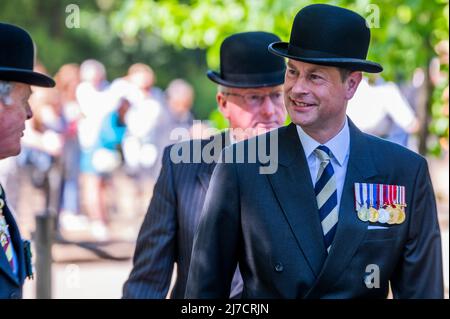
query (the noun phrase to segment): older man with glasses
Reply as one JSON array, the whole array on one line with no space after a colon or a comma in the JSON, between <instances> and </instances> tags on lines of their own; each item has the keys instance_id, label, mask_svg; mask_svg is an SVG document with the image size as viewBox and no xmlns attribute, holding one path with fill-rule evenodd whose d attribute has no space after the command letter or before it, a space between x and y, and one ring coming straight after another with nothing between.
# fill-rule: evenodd
<instances>
[{"instance_id":1,"label":"older man with glasses","mask_svg":"<svg viewBox=\"0 0 450 319\"><path fill-rule=\"evenodd\" d=\"M174 163L170 156L174 150L187 145L192 157L197 155L193 140L173 145L165 149L162 162L162 169L154 190L152 199L146 216L140 231L134 258L134 265L129 278L123 287L124 298L166 298L170 285L174 263L177 263L176 279L171 298L183 298L190 264L193 241L211 176L216 163L207 161L184 163ZM229 122L230 130L207 140L201 140L201 154L211 142L220 144L219 151L214 156L217 160L222 147L262 132L277 128L283 124L287 114L283 104L282 85L284 81L285 64L283 59L270 54L267 49L268 45L279 38L273 34L262 32L248 32L231 35L222 42L220 53L221 73L211 71L207 72L208 78L219 85L216 97L219 109ZM241 275L236 270L231 286L230 297L239 297L242 291Z\"/></svg>"}]
</instances>

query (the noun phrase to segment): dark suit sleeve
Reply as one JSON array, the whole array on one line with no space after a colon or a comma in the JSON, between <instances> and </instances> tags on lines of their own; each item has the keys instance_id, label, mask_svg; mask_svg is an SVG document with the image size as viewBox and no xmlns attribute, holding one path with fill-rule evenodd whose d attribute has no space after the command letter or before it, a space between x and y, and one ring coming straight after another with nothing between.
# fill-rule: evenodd
<instances>
[{"instance_id":1,"label":"dark suit sleeve","mask_svg":"<svg viewBox=\"0 0 450 319\"><path fill-rule=\"evenodd\" d=\"M409 211L410 217L409 232L408 237L401 260L397 267L391 283L394 298L443 298L443 279L441 239L437 215L436 203L426 161L422 160L416 180L412 196L412 204Z\"/></svg>"},{"instance_id":2,"label":"dark suit sleeve","mask_svg":"<svg viewBox=\"0 0 450 319\"><path fill-rule=\"evenodd\" d=\"M172 165L170 159L170 149L169 147L164 150L162 162L162 169L154 189L153 195L146 215L138 236L136 248L133 260L133 268L128 279L124 285L123 290L123 298L138 298L142 299L147 298L161 299L167 296L175 260L176 248L176 229L177 225L176 210L176 202L173 181Z\"/></svg>"},{"instance_id":3,"label":"dark suit sleeve","mask_svg":"<svg viewBox=\"0 0 450 319\"><path fill-rule=\"evenodd\" d=\"M236 172L236 167L232 164L218 163L215 169L211 179L197 232L195 236L185 297L190 299L199 298L229 298L233 274L237 266L237 258L240 230L239 188Z\"/></svg>"}]
</instances>

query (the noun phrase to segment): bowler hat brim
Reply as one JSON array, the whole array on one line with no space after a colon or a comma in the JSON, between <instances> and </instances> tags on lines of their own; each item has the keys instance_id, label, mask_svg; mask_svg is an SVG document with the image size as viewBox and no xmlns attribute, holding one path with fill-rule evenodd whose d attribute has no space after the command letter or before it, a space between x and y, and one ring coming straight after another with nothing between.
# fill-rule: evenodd
<instances>
[{"instance_id":1,"label":"bowler hat brim","mask_svg":"<svg viewBox=\"0 0 450 319\"><path fill-rule=\"evenodd\" d=\"M324 58L320 57L307 57L289 54L288 49L289 43L285 42L276 42L269 45L268 50L272 53L276 55L299 61L308 63L328 66L332 66L344 68L355 71L362 71L370 73L378 73L383 71L382 66L377 63L365 60L349 58L338 58L328 57Z\"/></svg>"},{"instance_id":2,"label":"bowler hat brim","mask_svg":"<svg viewBox=\"0 0 450 319\"><path fill-rule=\"evenodd\" d=\"M28 84L30 85L44 87L55 87L55 81L49 77L43 74L28 70L19 69L13 68L4 68L0 67L0 80L5 81L10 81Z\"/></svg>"},{"instance_id":3,"label":"bowler hat brim","mask_svg":"<svg viewBox=\"0 0 450 319\"><path fill-rule=\"evenodd\" d=\"M284 75L285 71L275 72L271 74L266 74L262 76L241 75L241 79L235 81L227 80L223 79L220 74L214 71L210 70L207 73L207 77L212 81L216 83L227 87L242 88L251 88L268 87L282 85L284 82Z\"/></svg>"}]
</instances>

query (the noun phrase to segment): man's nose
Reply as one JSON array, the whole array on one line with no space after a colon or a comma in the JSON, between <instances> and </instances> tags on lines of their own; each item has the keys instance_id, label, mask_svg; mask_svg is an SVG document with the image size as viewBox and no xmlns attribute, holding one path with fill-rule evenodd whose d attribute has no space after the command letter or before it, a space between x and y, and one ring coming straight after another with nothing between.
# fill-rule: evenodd
<instances>
[{"instance_id":1,"label":"man's nose","mask_svg":"<svg viewBox=\"0 0 450 319\"><path fill-rule=\"evenodd\" d=\"M31 119L33 117L33 113L29 104L30 103L26 103L26 108L25 106L26 114L27 119Z\"/></svg>"},{"instance_id":2,"label":"man's nose","mask_svg":"<svg viewBox=\"0 0 450 319\"><path fill-rule=\"evenodd\" d=\"M275 109L276 107L271 99L269 95L265 95L267 96L264 96L264 99L260 107L261 109L261 113L267 117L268 117L272 116L275 112Z\"/></svg>"},{"instance_id":3,"label":"man's nose","mask_svg":"<svg viewBox=\"0 0 450 319\"><path fill-rule=\"evenodd\" d=\"M300 76L295 82L291 90L292 93L297 94L307 94L309 90L306 81L303 77Z\"/></svg>"}]
</instances>

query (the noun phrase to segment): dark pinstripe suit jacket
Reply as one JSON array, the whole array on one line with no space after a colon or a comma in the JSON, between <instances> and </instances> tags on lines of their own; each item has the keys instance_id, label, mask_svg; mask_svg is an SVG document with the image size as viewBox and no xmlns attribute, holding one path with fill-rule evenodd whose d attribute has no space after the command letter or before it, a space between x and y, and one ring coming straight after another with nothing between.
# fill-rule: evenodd
<instances>
[{"instance_id":1,"label":"dark pinstripe suit jacket","mask_svg":"<svg viewBox=\"0 0 450 319\"><path fill-rule=\"evenodd\" d=\"M164 151L161 172L154 189L154 193L138 237L133 262L133 268L123 288L123 298L166 298L173 270L174 263L177 263L177 279L170 298L184 298L186 284L190 262L194 235L198 224L209 182L216 162L206 163L197 156L211 140L216 147L215 159L217 159L222 148L230 140L225 132L208 140L187 141L167 147ZM173 148L190 150L190 163L173 163L170 158L170 153ZM242 289L242 282L238 271L232 283L231 297L239 296ZM192 163L195 159L197 163Z\"/></svg>"}]
</instances>

